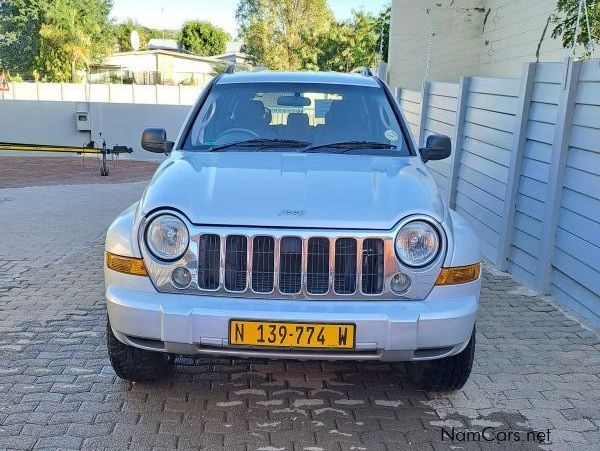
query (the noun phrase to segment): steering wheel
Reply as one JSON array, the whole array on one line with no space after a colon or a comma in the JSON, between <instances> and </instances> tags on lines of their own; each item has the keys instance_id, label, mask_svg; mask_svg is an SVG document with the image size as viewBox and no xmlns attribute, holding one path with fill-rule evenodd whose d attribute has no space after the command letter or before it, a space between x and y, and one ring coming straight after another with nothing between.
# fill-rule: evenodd
<instances>
[{"instance_id":1,"label":"steering wheel","mask_svg":"<svg viewBox=\"0 0 600 451\"><path fill-rule=\"evenodd\" d=\"M255 132L251 130L243 128L232 128L227 130L222 133L217 137L216 142L220 143L225 141L226 143L227 141L228 140L223 140L223 138L229 135L238 134L245 134L250 136L253 138L260 138L260 136Z\"/></svg>"}]
</instances>

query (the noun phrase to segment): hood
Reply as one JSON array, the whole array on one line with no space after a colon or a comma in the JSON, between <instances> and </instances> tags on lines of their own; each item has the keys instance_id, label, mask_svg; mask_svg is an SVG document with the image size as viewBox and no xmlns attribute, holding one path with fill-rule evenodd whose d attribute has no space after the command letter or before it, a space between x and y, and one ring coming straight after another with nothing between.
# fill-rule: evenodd
<instances>
[{"instance_id":1,"label":"hood","mask_svg":"<svg viewBox=\"0 0 600 451\"><path fill-rule=\"evenodd\" d=\"M327 154L302 154L271 152L232 152L210 153L176 152L160 166L146 190L139 205L142 215L163 207L169 207L179 210L194 224L219 225L388 230L408 214L427 214L440 221L444 219L444 206L435 181L421 162L416 157L402 157L394 158L382 156Z\"/></svg>"}]
</instances>

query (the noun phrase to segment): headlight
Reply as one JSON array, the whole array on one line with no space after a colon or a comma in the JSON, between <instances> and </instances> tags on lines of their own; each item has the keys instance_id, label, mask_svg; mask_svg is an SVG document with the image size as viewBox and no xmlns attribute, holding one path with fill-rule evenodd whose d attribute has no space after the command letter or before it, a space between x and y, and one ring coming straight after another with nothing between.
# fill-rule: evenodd
<instances>
[{"instance_id":1,"label":"headlight","mask_svg":"<svg viewBox=\"0 0 600 451\"><path fill-rule=\"evenodd\" d=\"M174 260L182 256L187 249L189 242L189 233L184 223L178 218L172 215L164 214L153 219L147 228L146 233L146 244L151 253L156 257L162 260Z\"/></svg>"},{"instance_id":2,"label":"headlight","mask_svg":"<svg viewBox=\"0 0 600 451\"><path fill-rule=\"evenodd\" d=\"M437 256L440 246L440 238L438 233L434 227L425 221L415 220L404 225L397 234L395 242L395 247L398 258L404 263L409 266L416 267L421 267L430 263Z\"/></svg>"}]
</instances>

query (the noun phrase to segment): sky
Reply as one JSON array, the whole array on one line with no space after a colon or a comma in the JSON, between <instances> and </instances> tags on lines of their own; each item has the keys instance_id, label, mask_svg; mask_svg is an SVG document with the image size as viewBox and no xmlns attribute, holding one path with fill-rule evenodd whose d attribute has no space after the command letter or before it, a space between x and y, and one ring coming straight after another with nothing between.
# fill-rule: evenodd
<instances>
[{"instance_id":1,"label":"sky","mask_svg":"<svg viewBox=\"0 0 600 451\"><path fill-rule=\"evenodd\" d=\"M145 26L153 28L179 29L186 20L200 19L209 21L227 31L234 37L237 33L237 25L235 19L235 11L239 0L113 0L112 17L120 21L130 18ZM328 5L333 11L337 19L341 20L349 18L353 9L362 9L369 12L379 13L391 0L327 0Z\"/></svg>"}]
</instances>

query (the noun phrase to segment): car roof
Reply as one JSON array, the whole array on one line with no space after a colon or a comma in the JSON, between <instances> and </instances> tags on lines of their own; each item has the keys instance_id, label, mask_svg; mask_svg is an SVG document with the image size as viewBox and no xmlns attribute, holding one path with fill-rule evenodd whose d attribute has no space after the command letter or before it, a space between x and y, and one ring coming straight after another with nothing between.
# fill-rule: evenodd
<instances>
[{"instance_id":1,"label":"car roof","mask_svg":"<svg viewBox=\"0 0 600 451\"><path fill-rule=\"evenodd\" d=\"M380 86L376 78L359 74L354 74L335 72L322 72L300 71L294 72L272 71L259 71L255 72L240 72L229 74L225 74L217 80L217 84L259 83L316 83L359 86L372 87L378 87Z\"/></svg>"}]
</instances>

